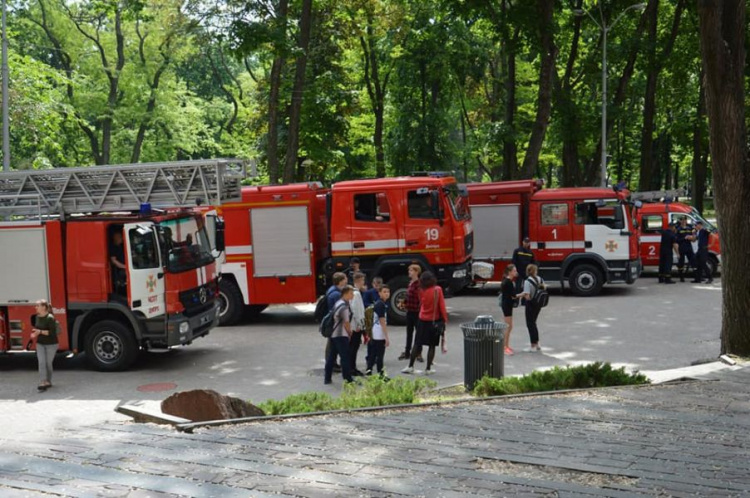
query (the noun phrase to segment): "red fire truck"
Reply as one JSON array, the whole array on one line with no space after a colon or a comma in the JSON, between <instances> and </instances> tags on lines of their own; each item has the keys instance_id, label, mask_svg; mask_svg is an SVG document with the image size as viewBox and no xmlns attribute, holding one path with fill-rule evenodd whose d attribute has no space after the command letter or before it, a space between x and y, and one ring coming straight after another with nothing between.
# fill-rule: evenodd
<instances>
[{"instance_id":1,"label":"red fire truck","mask_svg":"<svg viewBox=\"0 0 750 498\"><path fill-rule=\"evenodd\" d=\"M576 295L589 296L598 294L605 283L633 283L640 274L638 236L626 205L627 191L618 192L602 188L569 188L543 189L543 180L516 181L467 184L475 234L474 262L484 262L489 271L480 277L486 280L500 280L504 269L511 260L514 249L520 246L523 237L530 237L541 276L547 281L559 281L564 288L566 281Z\"/></svg>"},{"instance_id":2,"label":"red fire truck","mask_svg":"<svg viewBox=\"0 0 750 498\"><path fill-rule=\"evenodd\" d=\"M640 200L644 203L635 210L640 230L640 255L643 265L652 269L658 267L661 242L661 231L673 223L678 222L683 216L687 218L688 225L695 226L696 221L702 221L705 227L709 232L709 257L707 263L712 275L718 273L721 261L721 253L719 233L717 228L703 217L694 207L680 202L671 202L670 199L675 199L683 193L679 191L633 192L631 199ZM694 250L697 251L697 242L694 242ZM674 259L676 263L679 256L675 255ZM657 199L661 202L649 202Z\"/></svg>"},{"instance_id":3,"label":"red fire truck","mask_svg":"<svg viewBox=\"0 0 750 498\"><path fill-rule=\"evenodd\" d=\"M391 289L390 323L404 323L406 313L396 305L404 299L408 284L407 265L416 263L434 272L441 286L453 291L463 288L471 282L472 227L466 195L451 176L421 176L345 181L324 189L319 183L305 183L277 186L243 187L241 202L223 204L218 210L225 222L225 252L221 267L222 324L236 323L246 306L257 314L270 304L312 303L324 292L334 272L346 270L352 257L360 258L361 267L370 277L381 276Z\"/></svg>"},{"instance_id":4,"label":"red fire truck","mask_svg":"<svg viewBox=\"0 0 750 498\"><path fill-rule=\"evenodd\" d=\"M0 352L18 352L34 349L30 337L36 300L47 299L59 324L59 352L84 352L89 363L99 370L114 371L129 368L140 350L189 344L218 324L218 267L213 257L203 216L192 208L182 207L204 202L218 203L239 198L239 181L245 174L244 164L228 160L216 160L10 172L0 174L0 213L6 221L0 224L0 338ZM160 212L159 205L170 208Z\"/></svg>"}]
</instances>

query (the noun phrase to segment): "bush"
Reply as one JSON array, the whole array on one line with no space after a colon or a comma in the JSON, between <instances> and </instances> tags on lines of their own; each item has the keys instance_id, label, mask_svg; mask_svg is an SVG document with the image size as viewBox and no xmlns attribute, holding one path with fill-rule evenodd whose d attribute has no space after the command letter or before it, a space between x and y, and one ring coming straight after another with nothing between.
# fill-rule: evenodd
<instances>
[{"instance_id":1,"label":"bush","mask_svg":"<svg viewBox=\"0 0 750 498\"><path fill-rule=\"evenodd\" d=\"M608 363L597 362L590 364L563 368L557 367L544 371L536 371L524 377L496 379L485 376L477 382L473 391L474 396L490 396L585 388L645 384L649 383L648 378L639 373L631 374L627 373L624 368L615 369Z\"/></svg>"},{"instance_id":2,"label":"bush","mask_svg":"<svg viewBox=\"0 0 750 498\"><path fill-rule=\"evenodd\" d=\"M345 385L340 397L335 399L327 393L311 392L291 395L282 400L268 400L258 405L267 415L278 415L347 409L415 403L419 395L437 384L433 380L420 378L412 380L411 379L397 378L386 381L378 376L373 376L362 379L363 381Z\"/></svg>"}]
</instances>

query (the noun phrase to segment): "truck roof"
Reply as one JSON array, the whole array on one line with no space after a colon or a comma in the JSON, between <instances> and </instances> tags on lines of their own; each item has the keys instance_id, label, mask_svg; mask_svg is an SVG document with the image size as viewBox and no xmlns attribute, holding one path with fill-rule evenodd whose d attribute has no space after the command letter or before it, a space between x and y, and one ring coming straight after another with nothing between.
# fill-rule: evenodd
<instances>
[{"instance_id":1,"label":"truck roof","mask_svg":"<svg viewBox=\"0 0 750 498\"><path fill-rule=\"evenodd\" d=\"M470 183L466 185L470 193L483 194L506 194L533 193L541 189L543 184L542 180L519 180L515 181L508 181L481 183Z\"/></svg>"},{"instance_id":2,"label":"truck roof","mask_svg":"<svg viewBox=\"0 0 750 498\"><path fill-rule=\"evenodd\" d=\"M686 204L679 202L671 202L669 203L659 202L657 203L644 203L639 210L642 213L658 213L671 212L688 213L692 212L692 207Z\"/></svg>"},{"instance_id":3,"label":"truck roof","mask_svg":"<svg viewBox=\"0 0 750 498\"><path fill-rule=\"evenodd\" d=\"M627 191L616 192L611 189L595 187L575 187L571 188L562 188L544 189L537 192L533 195L535 200L567 200L584 199L588 200L605 199L623 199L629 195Z\"/></svg>"},{"instance_id":4,"label":"truck roof","mask_svg":"<svg viewBox=\"0 0 750 498\"><path fill-rule=\"evenodd\" d=\"M349 191L358 190L363 190L372 191L373 189L395 187L402 188L430 186L443 186L457 183L454 177L408 176L381 178L351 180L334 183L331 190L345 190Z\"/></svg>"},{"instance_id":5,"label":"truck roof","mask_svg":"<svg viewBox=\"0 0 750 498\"><path fill-rule=\"evenodd\" d=\"M307 182L303 183L296 183L280 185L246 186L242 186L242 201L246 202L250 200L250 196L254 196L258 194L275 194L279 195L284 194L314 193L316 194L327 190L318 182ZM230 205L235 203L226 203Z\"/></svg>"}]
</instances>

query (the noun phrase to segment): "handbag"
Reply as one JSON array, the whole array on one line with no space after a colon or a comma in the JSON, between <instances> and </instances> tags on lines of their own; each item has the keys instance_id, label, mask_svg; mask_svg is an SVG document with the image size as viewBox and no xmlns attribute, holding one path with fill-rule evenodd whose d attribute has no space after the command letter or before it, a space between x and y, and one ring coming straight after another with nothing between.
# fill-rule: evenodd
<instances>
[{"instance_id":1,"label":"handbag","mask_svg":"<svg viewBox=\"0 0 750 498\"><path fill-rule=\"evenodd\" d=\"M436 288L434 294L434 300L435 310L433 319L432 323L435 334L441 337L444 335L445 329L445 323L442 319L438 319L438 293Z\"/></svg>"}]
</instances>

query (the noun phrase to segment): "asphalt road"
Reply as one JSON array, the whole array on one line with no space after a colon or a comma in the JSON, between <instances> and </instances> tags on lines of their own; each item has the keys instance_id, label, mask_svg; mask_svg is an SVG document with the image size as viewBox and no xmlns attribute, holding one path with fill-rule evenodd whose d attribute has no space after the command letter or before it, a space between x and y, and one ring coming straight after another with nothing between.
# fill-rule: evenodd
<instances>
[{"instance_id":1,"label":"asphalt road","mask_svg":"<svg viewBox=\"0 0 750 498\"><path fill-rule=\"evenodd\" d=\"M217 329L190 346L164 353L144 353L130 372L102 373L87 369L82 358L58 357L55 363L54 387L45 393L38 393L35 355L0 355L0 415L6 433L28 433L126 419L113 411L118 404L131 403L157 408L160 401L174 392L200 388L212 389L256 402L311 390L339 393L342 377L334 377L333 385L323 386L323 341L313 320L313 305L268 308L258 322ZM510 344L518 353L505 359L505 375L519 375L550 366L603 361L645 372L677 368L718 357L721 320L721 283L658 285L653 275L640 278L634 285L605 287L600 297L580 298L553 288L549 306L543 310L539 320L542 353L522 353L529 342L522 309L518 310ZM459 325L486 314L502 317L497 304L497 286L491 285L448 300L450 319L447 336L448 354L437 356L434 379L441 387L463 382L463 340ZM397 326L390 332L393 343L386 353L386 370L390 376L399 375L406 362L396 360L404 347L405 329ZM365 356L360 352L359 365L363 370Z\"/></svg>"}]
</instances>

